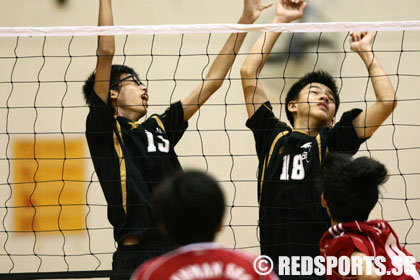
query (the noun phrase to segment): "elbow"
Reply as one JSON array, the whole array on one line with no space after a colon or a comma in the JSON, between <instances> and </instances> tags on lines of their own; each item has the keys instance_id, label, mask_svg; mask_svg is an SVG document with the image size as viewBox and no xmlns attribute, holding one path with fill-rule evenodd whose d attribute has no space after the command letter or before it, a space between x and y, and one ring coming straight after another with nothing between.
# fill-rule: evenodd
<instances>
[{"instance_id":1,"label":"elbow","mask_svg":"<svg viewBox=\"0 0 420 280\"><path fill-rule=\"evenodd\" d=\"M203 84L199 85L199 91L202 93L207 93L205 92L212 94L218 90L222 85L223 83L223 79L219 78L216 78L208 77L201 83Z\"/></svg>"},{"instance_id":2,"label":"elbow","mask_svg":"<svg viewBox=\"0 0 420 280\"><path fill-rule=\"evenodd\" d=\"M115 45L113 36L101 36L99 39L99 45L98 43L97 53L98 55L113 56L115 52Z\"/></svg>"},{"instance_id":3,"label":"elbow","mask_svg":"<svg viewBox=\"0 0 420 280\"><path fill-rule=\"evenodd\" d=\"M246 65L242 66L242 67L240 71L241 78L254 78L258 75L256 75L256 70L250 67L248 67Z\"/></svg>"},{"instance_id":4,"label":"elbow","mask_svg":"<svg viewBox=\"0 0 420 280\"><path fill-rule=\"evenodd\" d=\"M203 82L202 87L203 87L202 90L206 91L213 92L217 91L223 84L225 79L225 75L215 74L216 73L211 73L207 75Z\"/></svg>"},{"instance_id":5,"label":"elbow","mask_svg":"<svg viewBox=\"0 0 420 280\"><path fill-rule=\"evenodd\" d=\"M398 103L397 99L396 98L395 93L392 97L387 100L383 102L383 105L386 109L388 111L391 113L393 112L396 107Z\"/></svg>"},{"instance_id":6,"label":"elbow","mask_svg":"<svg viewBox=\"0 0 420 280\"><path fill-rule=\"evenodd\" d=\"M219 89L220 89L223 84L224 80L225 79L215 79L205 88L209 91L214 93L215 92Z\"/></svg>"},{"instance_id":7,"label":"elbow","mask_svg":"<svg viewBox=\"0 0 420 280\"><path fill-rule=\"evenodd\" d=\"M115 48L112 46L107 47L103 46L104 47L99 47L97 50L97 55L104 56L113 56L115 52Z\"/></svg>"}]
</instances>

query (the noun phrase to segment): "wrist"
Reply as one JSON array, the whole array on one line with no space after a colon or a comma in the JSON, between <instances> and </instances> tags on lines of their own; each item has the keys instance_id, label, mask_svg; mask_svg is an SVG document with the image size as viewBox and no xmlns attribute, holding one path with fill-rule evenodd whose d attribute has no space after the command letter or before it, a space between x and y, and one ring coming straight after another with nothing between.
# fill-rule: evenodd
<instances>
[{"instance_id":1,"label":"wrist","mask_svg":"<svg viewBox=\"0 0 420 280\"><path fill-rule=\"evenodd\" d=\"M276 15L273 20L272 23L289 23L293 20L290 20L287 18L283 16Z\"/></svg>"},{"instance_id":2,"label":"wrist","mask_svg":"<svg viewBox=\"0 0 420 280\"><path fill-rule=\"evenodd\" d=\"M377 66L380 66L379 62L373 52L368 52L370 53L360 54L360 55L366 67L370 70L377 68Z\"/></svg>"},{"instance_id":3,"label":"wrist","mask_svg":"<svg viewBox=\"0 0 420 280\"><path fill-rule=\"evenodd\" d=\"M369 63L370 64L374 60L375 56L373 52L371 51L362 51L358 52L358 53L361 58L365 63Z\"/></svg>"},{"instance_id":4,"label":"wrist","mask_svg":"<svg viewBox=\"0 0 420 280\"><path fill-rule=\"evenodd\" d=\"M245 14L241 14L243 15L239 18L238 23L239 24L253 24L256 20L258 18Z\"/></svg>"}]
</instances>

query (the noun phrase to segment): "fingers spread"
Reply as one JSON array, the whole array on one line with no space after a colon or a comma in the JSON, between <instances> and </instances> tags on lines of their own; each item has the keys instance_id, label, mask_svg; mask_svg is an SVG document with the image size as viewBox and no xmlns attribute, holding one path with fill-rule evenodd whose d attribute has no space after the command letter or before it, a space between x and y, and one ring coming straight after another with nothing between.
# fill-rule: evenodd
<instances>
[{"instance_id":1,"label":"fingers spread","mask_svg":"<svg viewBox=\"0 0 420 280\"><path fill-rule=\"evenodd\" d=\"M264 5L263 4L262 9L265 9L270 7L274 4L273 3L269 3Z\"/></svg>"}]
</instances>

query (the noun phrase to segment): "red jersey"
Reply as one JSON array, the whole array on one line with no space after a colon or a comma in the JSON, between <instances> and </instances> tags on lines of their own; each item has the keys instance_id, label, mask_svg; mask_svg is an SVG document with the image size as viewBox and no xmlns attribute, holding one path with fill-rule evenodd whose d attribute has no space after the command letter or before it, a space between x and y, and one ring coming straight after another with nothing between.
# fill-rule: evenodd
<instances>
[{"instance_id":1,"label":"red jersey","mask_svg":"<svg viewBox=\"0 0 420 280\"><path fill-rule=\"evenodd\" d=\"M200 280L204 279L219 280L231 279L244 280L266 280L279 279L273 274L265 275L261 276L255 272L253 265L255 258L253 255L235 250L223 248L213 243L196 243L181 247L162 256L152 259L144 264L132 275L131 280L182 280L186 279L193 280Z\"/></svg>"},{"instance_id":2,"label":"red jersey","mask_svg":"<svg viewBox=\"0 0 420 280\"><path fill-rule=\"evenodd\" d=\"M368 256L375 257L379 257L383 268L387 270L381 273L386 273L381 277L388 280L395 279L403 280L420 279L420 266L417 262L412 265L411 275L407 275L403 272L399 275L391 271L404 271L403 267L397 267L403 265L394 261L399 258L405 260L413 256L403 248L399 243L398 238L391 226L385 220L374 220L367 222L360 222L356 221L337 224L331 227L324 234L320 241L320 249L321 253L324 257L333 256L338 258L342 256L350 257L356 250ZM344 277L339 274L337 268L333 268L332 275L326 275L327 279L356 279L357 277L349 275ZM375 267L381 268L374 262Z\"/></svg>"}]
</instances>

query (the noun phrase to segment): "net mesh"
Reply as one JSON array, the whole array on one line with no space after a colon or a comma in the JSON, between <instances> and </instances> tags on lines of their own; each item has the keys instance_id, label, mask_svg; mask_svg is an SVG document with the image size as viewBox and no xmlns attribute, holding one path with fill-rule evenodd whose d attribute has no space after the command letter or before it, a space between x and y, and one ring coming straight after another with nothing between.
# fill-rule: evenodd
<instances>
[{"instance_id":1,"label":"net mesh","mask_svg":"<svg viewBox=\"0 0 420 280\"><path fill-rule=\"evenodd\" d=\"M420 59L418 22L398 23L352 23L329 25L310 25L304 24L239 26L235 25L87 28L0 28L0 116L0 270L1 278L23 279L27 272L31 278L92 277L109 276L112 254L116 247L112 235L112 228L106 217L106 203L93 167L85 139L85 121L88 109L82 97L81 89L85 79L93 71L96 61L97 34L116 34L116 54L113 62L134 67L148 86L150 97L149 114L162 113L170 103L182 99L199 83L203 81L205 74L229 33L253 29L238 56L223 85L189 122L189 127L176 149L183 168L196 168L208 171L221 182L227 197L227 208L223 231L216 240L229 247L249 250L254 253L259 254L257 186L257 160L252 133L245 127L246 115L239 70L252 42L263 32L270 30L287 31L280 39L260 77L263 81L276 115L285 122L284 97L289 87L307 72L314 70L327 70L337 79L342 104L337 115L355 107L363 109L376 100L366 70L358 55L348 49L348 30L377 30L373 49L382 62L396 90L399 103L393 114L361 148L357 156L368 155L385 163L391 175L382 192L382 198L370 217L388 220L396 231L402 244L418 259L420 258L420 191L418 184L420 177L420 149L418 140L420 135L420 119L417 113L420 103L418 91L420 76L417 63Z\"/></svg>"}]
</instances>

